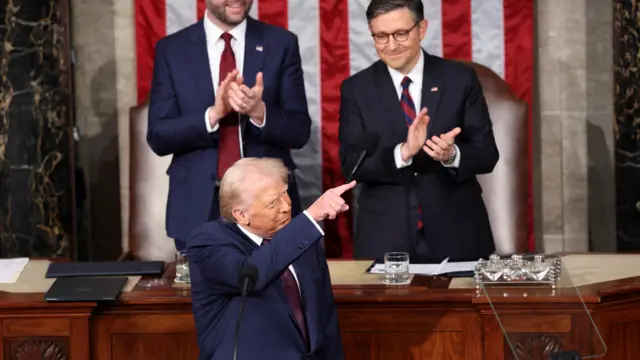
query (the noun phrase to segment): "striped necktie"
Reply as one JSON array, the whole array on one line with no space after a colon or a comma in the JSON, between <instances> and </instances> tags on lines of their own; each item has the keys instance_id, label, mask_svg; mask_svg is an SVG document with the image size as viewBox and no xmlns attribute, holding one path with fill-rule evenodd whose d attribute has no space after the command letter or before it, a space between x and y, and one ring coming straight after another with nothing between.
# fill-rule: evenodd
<instances>
[{"instance_id":1,"label":"striped necktie","mask_svg":"<svg viewBox=\"0 0 640 360\"><path fill-rule=\"evenodd\" d=\"M404 114L406 123L409 128L416 116L416 108L414 104L413 100L409 92L409 88L411 81L410 77L405 76L401 82L402 90L400 101L401 106ZM420 230L423 226L421 209L418 204L418 211L417 228Z\"/></svg>"}]
</instances>

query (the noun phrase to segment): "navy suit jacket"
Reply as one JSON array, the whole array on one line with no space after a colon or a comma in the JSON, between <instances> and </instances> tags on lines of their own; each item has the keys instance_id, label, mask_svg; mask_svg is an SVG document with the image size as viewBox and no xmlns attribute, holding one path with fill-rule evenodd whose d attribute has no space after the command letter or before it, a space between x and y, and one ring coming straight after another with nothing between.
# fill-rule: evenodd
<instances>
[{"instance_id":1,"label":"navy suit jacket","mask_svg":"<svg viewBox=\"0 0 640 360\"><path fill-rule=\"evenodd\" d=\"M226 360L232 358L235 326L241 298L238 282L239 269L246 263L254 264L260 272L252 293L246 298L240 327L238 359L251 359L272 358L282 360L314 359L319 360L339 360L344 358L341 338L328 268L320 240L323 235L303 212L276 234L267 245L259 246L249 238L234 224L221 220L208 222L196 229L188 242L187 255L190 266L192 300L201 360ZM280 281L280 276L289 264L293 264L301 291L311 348L306 346Z\"/></svg>"},{"instance_id":2,"label":"navy suit jacket","mask_svg":"<svg viewBox=\"0 0 640 360\"><path fill-rule=\"evenodd\" d=\"M195 227L207 221L212 209L214 215L218 214L218 204L213 202L218 156L218 131L208 134L204 117L207 108L213 105L215 98L207 50L203 19L195 24L162 39L156 43L153 76L150 94L147 140L152 150L159 156L174 155L167 172L169 179L166 228L169 236L175 239L185 240ZM263 99L266 105L266 121L263 128L255 127L245 115L241 119L244 157L267 157L280 158L292 172L296 167L289 149L301 149L310 138L311 121L308 111L297 36L285 29L247 18L246 39L243 70L244 83L249 87L255 86L256 73L262 71L264 84ZM289 183L289 194L292 200L292 213L295 215L302 211L294 175Z\"/></svg>"},{"instance_id":3,"label":"navy suit jacket","mask_svg":"<svg viewBox=\"0 0 640 360\"><path fill-rule=\"evenodd\" d=\"M441 261L448 256L452 260L476 260L481 257L487 258L495 249L487 211L481 196L482 190L475 175L491 172L499 158L487 106L480 83L473 68L461 63L430 55L425 52L421 104L420 108L427 107L430 120L427 137L443 134L459 126L462 130L455 140L461 155L459 168L447 168L420 150L409 167L397 169L394 158L394 147L407 139L407 127L396 90L386 64L379 61L344 81L341 90L339 137L341 165L345 176L351 171L361 152L358 146L358 139L365 131L380 134L379 149L363 162L354 177L361 187L354 244L355 258L378 258L391 251L405 251L416 255L418 204L421 208L424 235L428 249L423 261Z\"/></svg>"}]
</instances>

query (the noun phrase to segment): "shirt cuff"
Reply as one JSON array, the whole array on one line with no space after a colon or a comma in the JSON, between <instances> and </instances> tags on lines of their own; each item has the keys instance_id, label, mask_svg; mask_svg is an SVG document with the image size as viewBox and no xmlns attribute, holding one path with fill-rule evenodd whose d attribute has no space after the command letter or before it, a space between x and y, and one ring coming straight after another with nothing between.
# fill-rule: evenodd
<instances>
[{"instance_id":1,"label":"shirt cuff","mask_svg":"<svg viewBox=\"0 0 640 360\"><path fill-rule=\"evenodd\" d=\"M406 167L411 165L413 160L411 157L407 162L403 161L401 153L401 147L402 143L401 143L397 145L396 146L394 150L394 157L396 166L398 169Z\"/></svg>"},{"instance_id":2,"label":"shirt cuff","mask_svg":"<svg viewBox=\"0 0 640 360\"><path fill-rule=\"evenodd\" d=\"M303 212L316 227L318 229L322 236L326 235L324 233L324 232L320 226L312 217L306 210Z\"/></svg>"},{"instance_id":3,"label":"shirt cuff","mask_svg":"<svg viewBox=\"0 0 640 360\"><path fill-rule=\"evenodd\" d=\"M266 108L265 106L265 110L262 124L260 125L256 124L253 119L250 119L250 122L255 126L259 128L263 128L265 126L267 118L267 113Z\"/></svg>"},{"instance_id":4,"label":"shirt cuff","mask_svg":"<svg viewBox=\"0 0 640 360\"><path fill-rule=\"evenodd\" d=\"M206 110L204 115L206 127L208 132L211 133L217 131L219 127L219 123L216 123L216 124L212 129L208 116L209 109L211 109L211 107Z\"/></svg>"},{"instance_id":5,"label":"shirt cuff","mask_svg":"<svg viewBox=\"0 0 640 360\"><path fill-rule=\"evenodd\" d=\"M455 152L455 156L454 161L450 164L446 164L443 162L441 162L444 167L457 168L459 167L461 155L459 148L454 143Z\"/></svg>"}]
</instances>

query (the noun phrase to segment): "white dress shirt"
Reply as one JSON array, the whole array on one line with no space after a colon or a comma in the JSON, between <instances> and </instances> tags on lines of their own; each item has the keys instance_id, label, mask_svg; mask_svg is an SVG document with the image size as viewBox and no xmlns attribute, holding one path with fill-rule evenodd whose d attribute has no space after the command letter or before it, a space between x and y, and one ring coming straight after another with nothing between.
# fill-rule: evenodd
<instances>
[{"instance_id":1,"label":"white dress shirt","mask_svg":"<svg viewBox=\"0 0 640 360\"><path fill-rule=\"evenodd\" d=\"M241 225L237 224L238 228L247 236L259 246L262 246L263 238L253 233L241 226ZM324 232L317 222L312 218L306 210L303 212L316 227L324 237ZM298 288L300 289L298 278L294 268L291 263L288 268L292 273L295 279L298 284Z\"/></svg>"},{"instance_id":2,"label":"white dress shirt","mask_svg":"<svg viewBox=\"0 0 640 360\"><path fill-rule=\"evenodd\" d=\"M219 74L220 59L225 46L225 42L220 36L225 32L209 20L207 11L205 11L204 22L204 27L209 64L211 72L214 94L216 94L220 80ZM236 69L243 75L243 70L246 39L246 32L247 24L246 19L228 32L232 35L231 44L234 54L236 63ZM205 112L205 122L208 132L214 132L218 130L219 124L212 127L209 121L208 114L210 107ZM250 120L253 125L260 128L264 126L266 122L266 111L263 122L259 125L251 119ZM241 155L244 154L241 147ZM240 127L237 128L240 134Z\"/></svg>"},{"instance_id":3,"label":"white dress shirt","mask_svg":"<svg viewBox=\"0 0 640 360\"><path fill-rule=\"evenodd\" d=\"M420 112L421 108L422 85L424 66L424 55L421 50L418 61L413 69L406 76L410 78L409 93L414 103L416 114ZM400 100L402 93L402 81L405 75L390 67L387 68L390 74L400 102ZM396 167L401 168L411 165L413 159L411 158L406 162L402 160L401 152L400 150L402 143L399 143L394 150L394 156ZM449 165L443 164L443 166L459 168L460 156L460 152L458 147L454 144L457 154L453 163Z\"/></svg>"}]
</instances>

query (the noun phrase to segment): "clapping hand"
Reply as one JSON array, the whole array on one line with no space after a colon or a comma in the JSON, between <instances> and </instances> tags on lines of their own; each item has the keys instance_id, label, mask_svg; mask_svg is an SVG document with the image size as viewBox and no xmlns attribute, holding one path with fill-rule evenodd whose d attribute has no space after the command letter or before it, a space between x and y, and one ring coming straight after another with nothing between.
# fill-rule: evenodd
<instances>
[{"instance_id":1,"label":"clapping hand","mask_svg":"<svg viewBox=\"0 0 640 360\"><path fill-rule=\"evenodd\" d=\"M433 135L431 139L427 139L423 148L426 153L436 161L446 161L450 159L454 150L455 137L461 133L461 129L457 127L445 134L440 135L440 137L434 136Z\"/></svg>"},{"instance_id":2,"label":"clapping hand","mask_svg":"<svg viewBox=\"0 0 640 360\"><path fill-rule=\"evenodd\" d=\"M229 90L229 102L231 106L236 112L247 115L253 120L261 124L264 119L265 105L262 99L262 94L264 89L263 80L263 75L260 71L256 76L256 81L254 86L251 89L240 81L230 83Z\"/></svg>"},{"instance_id":3,"label":"clapping hand","mask_svg":"<svg viewBox=\"0 0 640 360\"><path fill-rule=\"evenodd\" d=\"M209 109L208 114L209 121L212 128L223 118L230 112L233 110L229 100L228 94L230 85L233 84L242 83L242 76L239 76L239 70L233 70L227 74L224 80L220 84L216 92L214 106Z\"/></svg>"},{"instance_id":4,"label":"clapping hand","mask_svg":"<svg viewBox=\"0 0 640 360\"><path fill-rule=\"evenodd\" d=\"M403 161L407 161L419 152L422 147L424 146L427 135L427 127L430 120L427 109L423 108L417 115L409 127L406 141L401 146L400 150Z\"/></svg>"}]
</instances>

